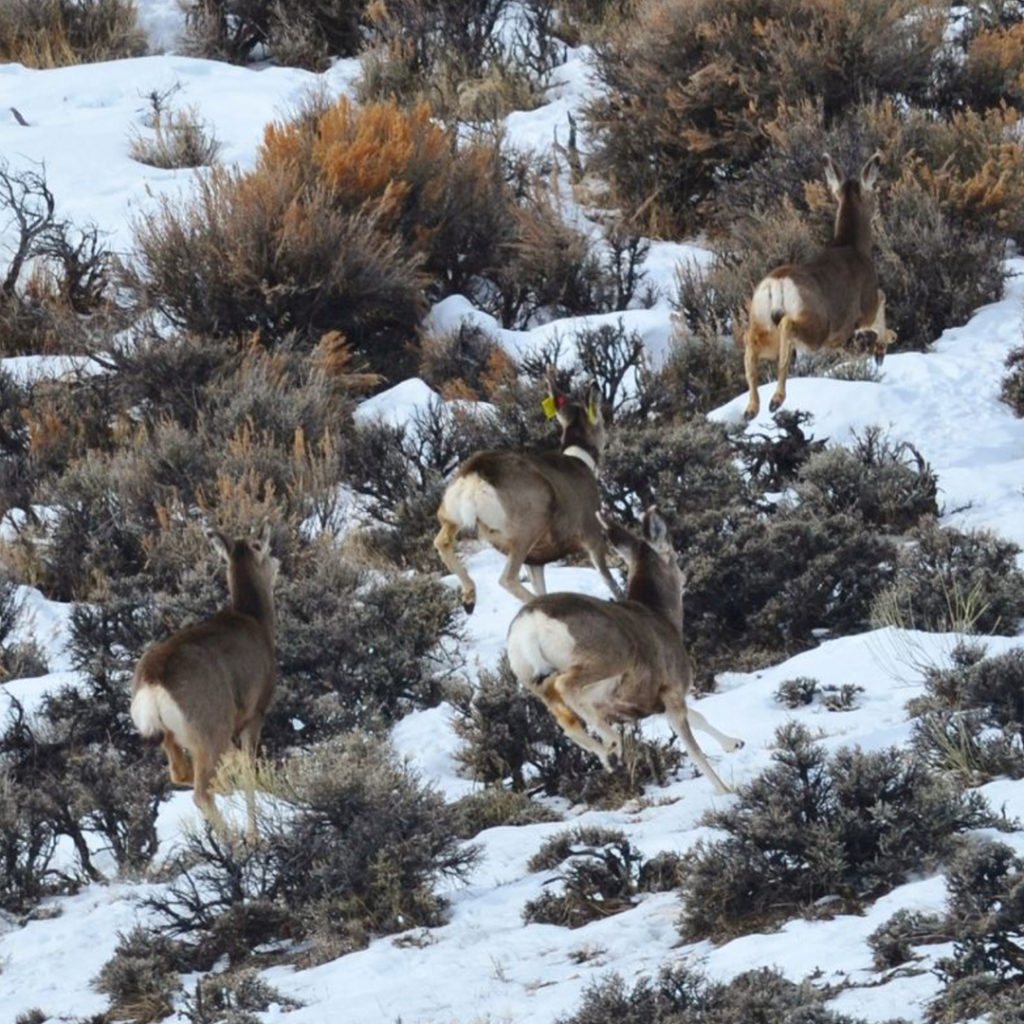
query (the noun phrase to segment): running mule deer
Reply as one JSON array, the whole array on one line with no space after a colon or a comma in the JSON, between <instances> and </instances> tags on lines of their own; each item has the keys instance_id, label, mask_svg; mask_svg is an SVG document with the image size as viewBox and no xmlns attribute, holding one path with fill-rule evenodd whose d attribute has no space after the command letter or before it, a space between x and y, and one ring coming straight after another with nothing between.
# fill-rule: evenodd
<instances>
[{"instance_id":1,"label":"running mule deer","mask_svg":"<svg viewBox=\"0 0 1024 1024\"><path fill-rule=\"evenodd\" d=\"M503 587L524 602L534 597L520 582L519 573L525 563L536 595L545 593L544 566L578 550L586 552L614 595L622 594L607 565L607 545L597 514L600 504L597 474L606 439L598 388L592 384L583 403L558 396L552 367L547 374L548 397L545 404L562 428L560 451L533 454L507 450L475 452L460 466L444 493L437 515L441 526L434 543L443 563L460 579L464 609L471 614L476 600L475 585L455 548L460 531L473 532L508 557L499 581Z\"/></svg>"},{"instance_id":2,"label":"running mule deer","mask_svg":"<svg viewBox=\"0 0 1024 1024\"><path fill-rule=\"evenodd\" d=\"M628 564L627 599L615 603L573 593L558 593L535 598L521 609L509 627L507 648L510 665L520 684L544 702L570 740L597 755L610 771L621 757L622 736L616 725L664 713L695 763L720 794L730 791L711 767L693 735L691 724L714 737L727 752L743 746L743 742L719 732L685 702L693 678L682 636L682 603L684 580L663 519L653 507L644 515L642 538L615 524L607 524L609 541Z\"/></svg>"},{"instance_id":3,"label":"running mule deer","mask_svg":"<svg viewBox=\"0 0 1024 1024\"><path fill-rule=\"evenodd\" d=\"M748 308L748 326L744 338L745 370L750 394L744 417L748 420L759 414L760 403L757 386L758 362L765 359L778 362L778 382L769 407L773 413L785 402L787 376L796 349L809 352L840 347L856 334L872 345L876 363L880 365L895 335L885 324L885 295L878 287L872 252L872 220L881 154L877 152L865 162L858 178L842 181L830 156L825 155L825 179L838 204L832 241L805 263L777 266L756 286Z\"/></svg>"},{"instance_id":4,"label":"running mule deer","mask_svg":"<svg viewBox=\"0 0 1024 1024\"><path fill-rule=\"evenodd\" d=\"M228 608L203 621L183 629L149 648L138 661L132 683L131 717L142 736L162 736L173 783L193 785L194 802L213 825L224 831L224 821L215 804L210 787L220 760L236 741L250 758L256 753L263 722L273 696L276 671L273 588L279 563L270 553L271 526L266 522L257 540L231 539L213 530L205 531L210 543L226 563L230 599ZM255 833L255 797L250 783L247 793L249 835Z\"/></svg>"}]
</instances>

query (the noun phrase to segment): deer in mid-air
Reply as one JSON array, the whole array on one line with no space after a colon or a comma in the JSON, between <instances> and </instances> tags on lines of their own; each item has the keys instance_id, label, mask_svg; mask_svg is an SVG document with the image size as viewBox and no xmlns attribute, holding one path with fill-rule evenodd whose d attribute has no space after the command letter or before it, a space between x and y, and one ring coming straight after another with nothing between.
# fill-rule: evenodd
<instances>
[{"instance_id":1,"label":"deer in mid-air","mask_svg":"<svg viewBox=\"0 0 1024 1024\"><path fill-rule=\"evenodd\" d=\"M592 384L584 401L573 401L557 394L553 366L548 371L546 405L561 427L561 450L535 454L509 450L478 451L463 462L445 491L437 513L440 526L434 544L443 562L460 579L464 609L471 614L476 600L475 585L455 548L460 531L473 532L508 557L499 581L503 587L524 602L534 597L520 582L519 573L525 563L536 595L545 593L544 566L577 551L586 552L614 595L622 594L608 567L606 538L597 517L600 504L597 474L605 443L605 431L598 388Z\"/></svg>"},{"instance_id":2,"label":"deer in mid-air","mask_svg":"<svg viewBox=\"0 0 1024 1024\"><path fill-rule=\"evenodd\" d=\"M221 758L237 742L248 757L255 756L264 719L273 697L276 673L273 588L279 563L270 553L271 525L265 523L258 539L232 538L207 528L207 538L226 564L230 599L227 608L200 622L177 631L167 639L150 647L139 660L132 681L131 718L143 737L162 736L172 781L178 784L192 784L195 803L215 828L226 829L210 788ZM255 834L255 797L250 784L247 791L249 836Z\"/></svg>"},{"instance_id":3,"label":"deer in mid-air","mask_svg":"<svg viewBox=\"0 0 1024 1024\"><path fill-rule=\"evenodd\" d=\"M730 792L707 761L692 732L691 725L713 736L727 752L742 747L744 741L724 735L707 722L703 715L686 705L693 674L682 636L682 608L684 581L664 521L653 506L645 513L642 538L615 523L606 523L609 541L628 564L626 600L613 602L575 593L556 593L535 598L523 606L509 627L507 649L510 665L520 684L543 701L568 737L581 747L596 754L610 771L621 757L622 737L617 725L664 712L693 760L719 793Z\"/></svg>"},{"instance_id":4,"label":"deer in mid-air","mask_svg":"<svg viewBox=\"0 0 1024 1024\"><path fill-rule=\"evenodd\" d=\"M787 377L795 350L811 352L843 346L854 336L872 346L876 363L880 365L895 335L885 324L885 295L878 287L872 251L872 220L881 155L877 152L865 162L858 177L842 180L830 156L825 155L825 180L838 204L832 240L805 263L781 265L770 271L755 288L748 309L748 324L744 339L745 370L750 396L744 415L748 421L758 414L760 406L757 376L759 360L778 362L778 381L769 409L774 413L785 401Z\"/></svg>"}]
</instances>

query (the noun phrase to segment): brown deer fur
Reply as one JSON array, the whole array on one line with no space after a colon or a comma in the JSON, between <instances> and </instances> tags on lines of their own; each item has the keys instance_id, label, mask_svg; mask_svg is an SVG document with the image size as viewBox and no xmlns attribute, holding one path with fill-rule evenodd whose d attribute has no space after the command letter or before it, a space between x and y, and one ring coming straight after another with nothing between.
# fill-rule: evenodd
<instances>
[{"instance_id":1,"label":"brown deer fur","mask_svg":"<svg viewBox=\"0 0 1024 1024\"><path fill-rule=\"evenodd\" d=\"M270 525L266 524L258 540L230 539L209 529L206 536L226 563L230 598L229 607L201 622L185 628L147 650L137 664L132 683L131 717L143 736L162 735L172 781L181 784L193 783L194 801L210 822L223 829L223 821L212 798L211 783L221 758L237 740L246 755L255 755L262 725L273 696L276 671L273 586L279 564L270 554ZM250 833L255 829L254 793L247 792Z\"/></svg>"},{"instance_id":2,"label":"brown deer fur","mask_svg":"<svg viewBox=\"0 0 1024 1024\"><path fill-rule=\"evenodd\" d=\"M856 334L872 343L876 362L881 365L886 349L896 336L885 324L885 295L878 289L872 251L872 218L874 210L874 193L881 157L877 152L864 164L858 179L841 180L829 155L825 155L825 179L838 204L832 241L806 263L777 266L757 285L748 308L748 327L744 337L745 367L750 396L744 417L749 420L758 414L760 406L757 377L759 360L778 362L778 382L769 407L774 413L785 400L787 375L796 349L810 352L843 346Z\"/></svg>"},{"instance_id":3,"label":"brown deer fur","mask_svg":"<svg viewBox=\"0 0 1024 1024\"><path fill-rule=\"evenodd\" d=\"M571 592L539 596L523 606L509 627L507 653L518 682L544 702L568 737L583 748L596 754L607 768L613 768L621 753L621 734L614 725L664 713L694 761L720 793L729 792L695 741L691 725L712 735L729 752L743 745L742 741L722 734L685 703L693 678L682 636L682 600L684 579L671 546L665 523L653 507L645 514L642 539L614 524L608 525L609 540L629 566L626 601L610 602Z\"/></svg>"},{"instance_id":4,"label":"brown deer fur","mask_svg":"<svg viewBox=\"0 0 1024 1024\"><path fill-rule=\"evenodd\" d=\"M598 388L591 387L586 404L567 401L555 412L562 430L560 451L536 454L504 450L476 452L461 465L444 493L437 515L441 527L433 543L444 563L461 581L464 608L471 614L476 602L475 585L454 546L460 531L473 532L508 557L499 583L524 602L534 596L520 583L519 572L525 563L536 594L545 593L543 566L578 551L585 551L614 594L621 592L608 568L606 539L596 516L601 503L596 474L606 441ZM556 400L553 374L549 371L548 386L550 400Z\"/></svg>"}]
</instances>

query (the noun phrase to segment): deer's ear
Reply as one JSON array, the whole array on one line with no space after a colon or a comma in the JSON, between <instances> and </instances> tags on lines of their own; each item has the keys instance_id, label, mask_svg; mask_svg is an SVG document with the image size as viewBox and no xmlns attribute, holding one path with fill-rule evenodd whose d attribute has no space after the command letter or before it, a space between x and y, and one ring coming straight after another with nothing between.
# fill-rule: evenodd
<instances>
[{"instance_id":1,"label":"deer's ear","mask_svg":"<svg viewBox=\"0 0 1024 1024\"><path fill-rule=\"evenodd\" d=\"M876 151L865 163L860 173L860 184L863 191L870 192L874 190L879 174L882 155L880 151Z\"/></svg>"},{"instance_id":2,"label":"deer's ear","mask_svg":"<svg viewBox=\"0 0 1024 1024\"><path fill-rule=\"evenodd\" d=\"M596 425L603 420L603 416L601 406L601 393L600 389L596 383L592 383L589 388L587 400L587 413L588 419L591 424Z\"/></svg>"},{"instance_id":3,"label":"deer's ear","mask_svg":"<svg viewBox=\"0 0 1024 1024\"><path fill-rule=\"evenodd\" d=\"M672 552L670 533L667 524L658 511L656 507L652 505L647 510L644 517L643 526L644 539L660 553Z\"/></svg>"},{"instance_id":4,"label":"deer's ear","mask_svg":"<svg viewBox=\"0 0 1024 1024\"><path fill-rule=\"evenodd\" d=\"M842 186L842 180L834 163L829 153L824 153L824 169L825 181L833 195L837 200L839 198Z\"/></svg>"},{"instance_id":5,"label":"deer's ear","mask_svg":"<svg viewBox=\"0 0 1024 1024\"><path fill-rule=\"evenodd\" d=\"M597 518L604 531L609 543L628 565L632 565L637 556L640 541L631 532L609 518L603 512L597 512Z\"/></svg>"},{"instance_id":6,"label":"deer's ear","mask_svg":"<svg viewBox=\"0 0 1024 1024\"><path fill-rule=\"evenodd\" d=\"M253 550L259 560L264 560L269 553L273 530L272 526L269 520L265 520L262 525L260 533L253 545Z\"/></svg>"},{"instance_id":7,"label":"deer's ear","mask_svg":"<svg viewBox=\"0 0 1024 1024\"><path fill-rule=\"evenodd\" d=\"M205 535L213 548L225 562L230 562L231 543L222 533L209 527L204 530Z\"/></svg>"}]
</instances>

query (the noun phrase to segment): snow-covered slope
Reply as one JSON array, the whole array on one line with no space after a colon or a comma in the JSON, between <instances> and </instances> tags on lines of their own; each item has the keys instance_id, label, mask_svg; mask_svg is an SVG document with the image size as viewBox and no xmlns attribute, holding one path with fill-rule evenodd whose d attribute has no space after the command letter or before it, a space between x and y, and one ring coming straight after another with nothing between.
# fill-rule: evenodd
<instances>
[{"instance_id":1,"label":"snow-covered slope","mask_svg":"<svg viewBox=\"0 0 1024 1024\"><path fill-rule=\"evenodd\" d=\"M872 987L849 989L834 1007L875 1020L899 1016L918 1022L938 982L928 973L877 983L865 937L900 907L938 911L946 898L941 877L917 879L878 901L864 916L791 923L774 934L747 936L722 945L681 945L675 923L680 909L674 894L646 895L633 910L574 930L521 922L523 905L542 892L547 876L528 872L525 864L545 838L566 826L557 823L489 830L477 838L484 852L468 883L452 888L450 922L406 942L381 937L364 950L312 969L273 968L267 980L306 1005L297 1011L269 1010L263 1019L301 1024L466 1023L478 1020L546 1024L577 1006L583 988L612 970L630 981L675 961L702 965L712 977L726 979L755 965L775 965L796 981L820 969L824 982L845 979ZM139 125L145 92L181 83L176 101L196 106L223 144L224 162L250 164L266 121L283 114L319 78L336 92L349 87L357 68L343 61L321 77L290 69L251 70L171 55L41 72L0 66L0 154L17 166L43 162L62 214L110 232L114 249L129 251L132 219L160 196L187 188L192 172L147 168L128 157L128 134ZM878 383L809 378L791 379L787 407L813 413L812 433L839 443L873 424L917 446L937 471L948 523L992 529L1024 545L1024 424L996 399L1005 353L1020 341L1023 283L1012 277L1004 300L978 311L966 326L947 331L928 354L890 355ZM747 782L769 764L774 731L788 720L802 721L832 749L855 743L871 750L905 742L910 731L904 705L922 690L922 666L946 664L957 637L886 629L831 641L774 667L750 674L726 673L698 707L712 722L747 741L744 750L726 756L710 743L705 747L726 782ZM38 1005L51 1015L97 1013L107 1002L89 986L122 932L144 917L136 903L148 886L120 881L49 902L59 916L21 926L0 923L0 1022ZM715 796L706 781L685 771L670 784L617 811L566 809L571 822L620 827L643 854L686 850L708 832L698 824L704 811L732 798ZM456 773L450 711L445 707L411 714L394 729L395 745L423 775L453 799L475 788ZM478 586L477 609L466 625L469 669L496 664L517 602L496 584L502 560L490 550L476 549L467 561ZM696 245L654 245L647 261L648 280L661 291L655 308L586 319L588 326L609 318L641 333L654 359L662 355L672 330L669 301L677 261L708 259ZM510 140L543 149L590 86L578 54L553 87L551 105L509 118ZM55 675L0 686L27 704L72 676L60 643L66 610L27 592L25 624L49 650ZM780 681L802 675L839 686L850 682L864 688L856 710L836 714L817 707L791 711L771 698ZM569 338L582 321L560 321L526 332L504 331L457 295L435 306L430 325L444 331L467 317L487 324L512 353L523 353L557 333ZM400 393L375 399L362 416L406 416L433 397L426 386L412 381ZM178 793L161 811L165 855L194 816L189 793ZM551 568L548 587L606 595L598 575L588 568ZM166 2L149 1L142 9L158 45L172 48L180 27ZM1024 818L1024 785L1001 780L984 787L995 805ZM712 415L717 420L737 421L746 399L740 395ZM990 654L1021 644L1020 639L993 638ZM999 837L1024 852L1024 833ZM667 736L667 723L650 721L649 735ZM7 111L15 105L31 126L21 127ZM3 361L20 375L28 364ZM750 430L770 426L766 413Z\"/></svg>"}]
</instances>

